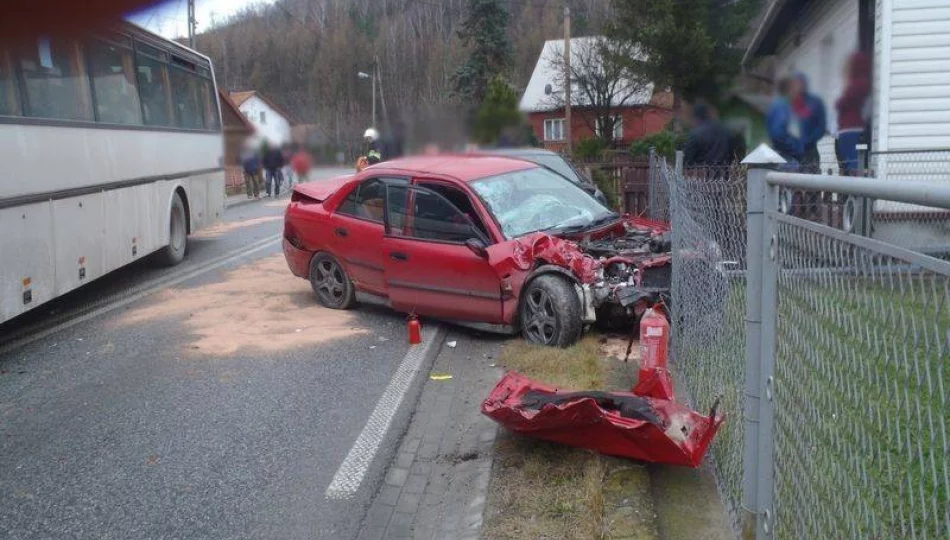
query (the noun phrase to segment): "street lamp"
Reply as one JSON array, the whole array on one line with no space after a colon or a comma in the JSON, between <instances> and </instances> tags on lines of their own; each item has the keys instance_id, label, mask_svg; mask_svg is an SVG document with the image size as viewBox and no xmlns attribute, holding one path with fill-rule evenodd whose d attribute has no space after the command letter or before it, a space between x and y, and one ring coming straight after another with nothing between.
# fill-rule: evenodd
<instances>
[{"instance_id":1,"label":"street lamp","mask_svg":"<svg viewBox=\"0 0 950 540\"><path fill-rule=\"evenodd\" d=\"M376 76L368 74L363 71L358 72L358 77L362 79L366 79L368 78L372 80L372 127L376 128Z\"/></svg>"}]
</instances>

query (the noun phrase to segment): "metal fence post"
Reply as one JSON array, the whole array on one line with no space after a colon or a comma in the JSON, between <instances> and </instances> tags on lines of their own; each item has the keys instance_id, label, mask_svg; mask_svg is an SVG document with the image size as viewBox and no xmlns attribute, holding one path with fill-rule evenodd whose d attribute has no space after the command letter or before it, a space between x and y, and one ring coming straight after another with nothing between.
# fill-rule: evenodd
<instances>
[{"instance_id":1,"label":"metal fence post","mask_svg":"<svg viewBox=\"0 0 950 540\"><path fill-rule=\"evenodd\" d=\"M658 170L656 164L656 151L655 147L650 147L649 152L648 186L648 195L647 206L650 218L657 219L657 203L658 191L656 186Z\"/></svg>"},{"instance_id":2,"label":"metal fence post","mask_svg":"<svg viewBox=\"0 0 950 540\"><path fill-rule=\"evenodd\" d=\"M743 539L771 537L774 512L772 507L773 489L773 416L772 385L774 369L777 305L776 241L774 219L769 219L765 210L777 210L779 205L778 189L767 185L766 175L781 158L769 150L759 148L742 162L749 165L747 189L746 358L745 443L743 465L743 488L741 526Z\"/></svg>"}]
</instances>

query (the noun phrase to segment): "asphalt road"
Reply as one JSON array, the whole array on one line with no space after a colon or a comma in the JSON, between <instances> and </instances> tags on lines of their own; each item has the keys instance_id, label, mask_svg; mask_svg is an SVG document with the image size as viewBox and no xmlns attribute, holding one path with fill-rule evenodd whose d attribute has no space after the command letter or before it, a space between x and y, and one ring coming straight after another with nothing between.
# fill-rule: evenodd
<instances>
[{"instance_id":1,"label":"asphalt road","mask_svg":"<svg viewBox=\"0 0 950 540\"><path fill-rule=\"evenodd\" d=\"M398 428L392 430L355 497L345 501L327 500L324 493L407 351L403 316L385 310L363 307L351 312L336 312L316 307L307 282L293 277L286 269L277 239L282 227L283 201L263 201L228 209L223 224L190 239L188 260L174 269L156 269L138 263L0 328L0 336L21 336L33 342L6 345L0 357L0 538L269 538L353 538L388 461L387 453L399 438ZM408 395L393 426L405 425L415 395ZM62 320L73 321L68 328L40 331ZM76 319L93 308L106 309L118 302L120 307Z\"/></svg>"}]
</instances>

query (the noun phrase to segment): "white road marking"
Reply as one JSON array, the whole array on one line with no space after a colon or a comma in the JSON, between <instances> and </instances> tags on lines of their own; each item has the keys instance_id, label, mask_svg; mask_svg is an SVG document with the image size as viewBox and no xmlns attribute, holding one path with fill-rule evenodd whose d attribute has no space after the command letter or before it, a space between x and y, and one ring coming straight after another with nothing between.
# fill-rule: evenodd
<instances>
[{"instance_id":1,"label":"white road marking","mask_svg":"<svg viewBox=\"0 0 950 540\"><path fill-rule=\"evenodd\" d=\"M434 326L424 333L423 343L411 347L397 369L395 374L386 388L353 446L338 469L325 493L327 499L345 500L351 498L358 490L389 428L394 416L421 366L428 352L441 338L441 327Z\"/></svg>"},{"instance_id":2,"label":"white road marking","mask_svg":"<svg viewBox=\"0 0 950 540\"><path fill-rule=\"evenodd\" d=\"M25 338L18 339L0 346L0 354L16 349L60 331L71 327L142 299L159 291L179 284L238 260L256 252L273 247L281 242L281 236L264 239L238 249L177 275L161 277L137 287L123 294L130 294L119 300L110 302L83 315L68 319L64 322L41 331L28 334Z\"/></svg>"}]
</instances>

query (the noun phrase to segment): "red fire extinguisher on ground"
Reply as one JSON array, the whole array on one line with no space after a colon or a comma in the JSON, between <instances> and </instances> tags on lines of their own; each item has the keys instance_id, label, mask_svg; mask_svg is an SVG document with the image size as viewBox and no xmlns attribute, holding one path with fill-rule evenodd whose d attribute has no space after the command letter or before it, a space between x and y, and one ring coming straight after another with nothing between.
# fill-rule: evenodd
<instances>
[{"instance_id":1,"label":"red fire extinguisher on ground","mask_svg":"<svg viewBox=\"0 0 950 540\"><path fill-rule=\"evenodd\" d=\"M641 317L639 334L641 354L638 382L633 391L637 395L662 399L672 400L674 394L672 386L672 380L668 370L668 357L670 333L670 325L663 313L664 307L661 302L648 309Z\"/></svg>"},{"instance_id":2,"label":"red fire extinguisher on ground","mask_svg":"<svg viewBox=\"0 0 950 540\"><path fill-rule=\"evenodd\" d=\"M422 339L421 332L421 325L416 314L410 314L408 321L408 327L409 343L412 345L421 343Z\"/></svg>"}]
</instances>

